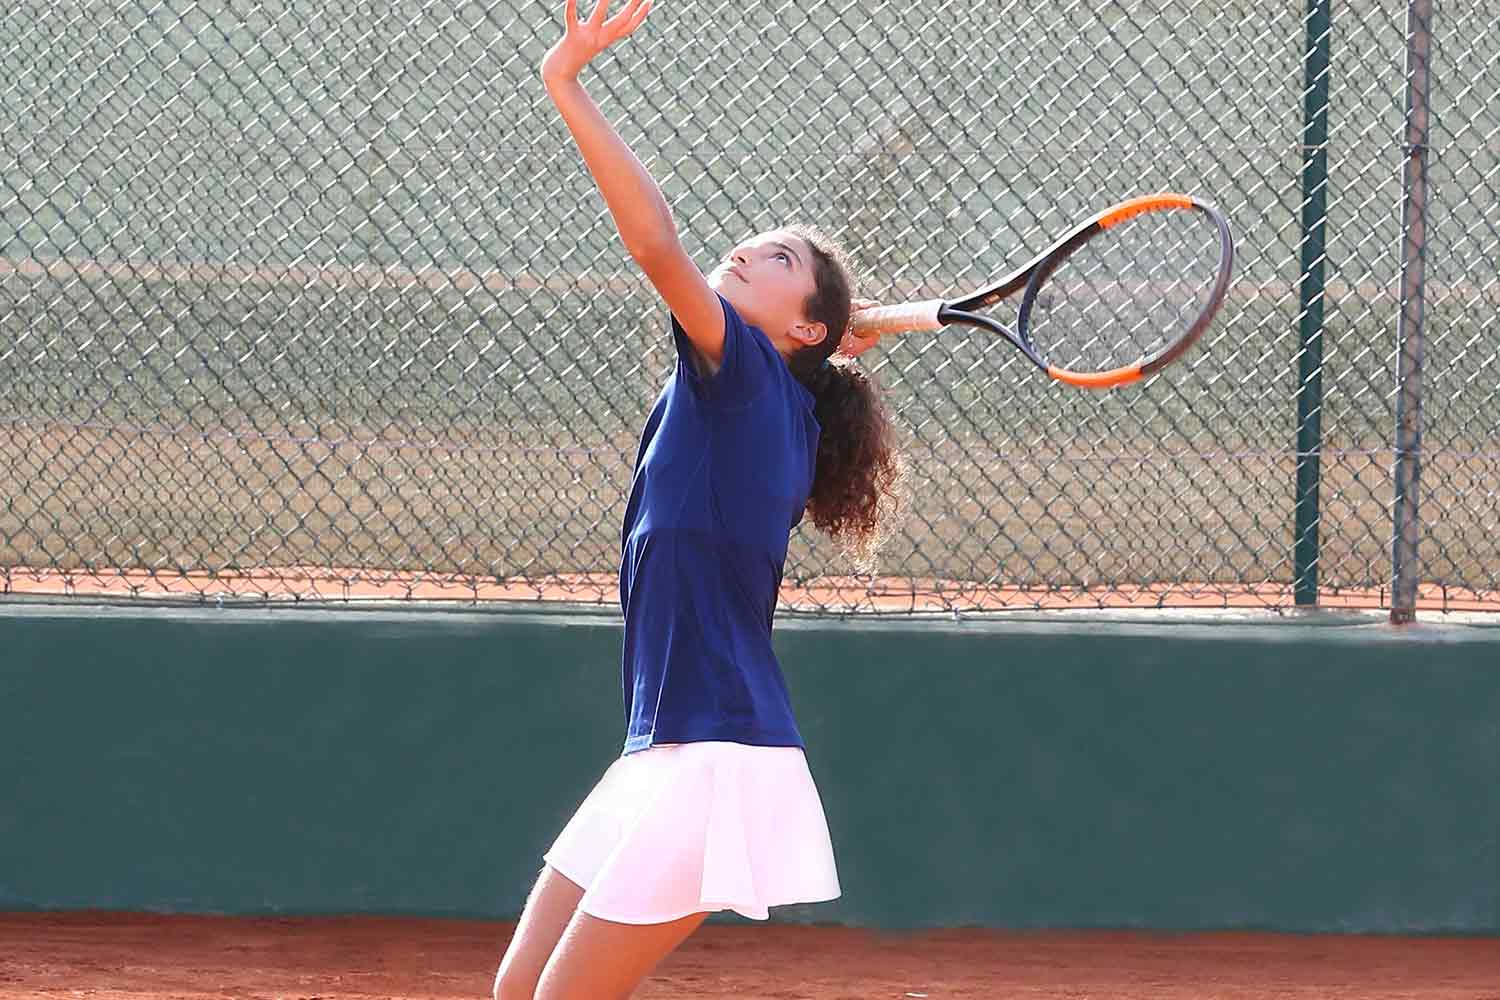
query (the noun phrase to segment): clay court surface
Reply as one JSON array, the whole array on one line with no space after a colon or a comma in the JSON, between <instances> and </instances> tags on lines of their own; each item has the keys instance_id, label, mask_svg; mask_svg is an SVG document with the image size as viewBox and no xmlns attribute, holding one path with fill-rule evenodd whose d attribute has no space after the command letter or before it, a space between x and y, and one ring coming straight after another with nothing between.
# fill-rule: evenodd
<instances>
[{"instance_id":1,"label":"clay court surface","mask_svg":"<svg viewBox=\"0 0 1500 1000\"><path fill-rule=\"evenodd\" d=\"M662 965L636 995L642 999L831 1000L1011 997L1033 1000L1223 1000L1229 998L1418 998L1422 1000L1500 1000L1500 939L1047 932L942 931L900 934L776 925L708 925ZM282 998L296 1000L390 997L431 998L486 997L510 923L369 918L233 918L94 914L0 914L0 997L89 997L104 1000L167 1000L171 998Z\"/></svg>"}]
</instances>

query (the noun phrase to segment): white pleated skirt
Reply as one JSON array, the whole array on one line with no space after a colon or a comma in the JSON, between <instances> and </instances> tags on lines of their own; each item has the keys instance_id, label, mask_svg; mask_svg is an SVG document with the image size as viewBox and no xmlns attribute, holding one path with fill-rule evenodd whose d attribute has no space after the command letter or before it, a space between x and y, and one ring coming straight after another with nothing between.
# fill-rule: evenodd
<instances>
[{"instance_id":1,"label":"white pleated skirt","mask_svg":"<svg viewBox=\"0 0 1500 1000\"><path fill-rule=\"evenodd\" d=\"M701 912L731 910L751 919L766 920L770 906L833 900L841 894L823 805L800 747L764 747L725 742L658 745L614 760L545 855L547 865L586 890L579 909L601 919L630 924L663 923Z\"/></svg>"}]
</instances>

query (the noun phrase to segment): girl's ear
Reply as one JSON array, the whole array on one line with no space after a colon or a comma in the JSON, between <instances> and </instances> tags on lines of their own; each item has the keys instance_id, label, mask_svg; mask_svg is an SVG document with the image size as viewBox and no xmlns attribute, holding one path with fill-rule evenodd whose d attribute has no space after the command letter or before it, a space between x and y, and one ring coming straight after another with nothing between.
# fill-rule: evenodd
<instances>
[{"instance_id":1,"label":"girl's ear","mask_svg":"<svg viewBox=\"0 0 1500 1000\"><path fill-rule=\"evenodd\" d=\"M815 346L823 342L827 336L827 326L820 322L797 323L792 327L791 335L804 346Z\"/></svg>"}]
</instances>

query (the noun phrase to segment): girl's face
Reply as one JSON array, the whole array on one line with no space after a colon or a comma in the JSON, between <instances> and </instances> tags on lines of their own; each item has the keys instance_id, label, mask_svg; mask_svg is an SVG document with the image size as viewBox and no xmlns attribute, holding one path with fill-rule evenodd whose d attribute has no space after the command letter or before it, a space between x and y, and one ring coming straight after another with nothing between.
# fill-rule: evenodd
<instances>
[{"instance_id":1,"label":"girl's face","mask_svg":"<svg viewBox=\"0 0 1500 1000\"><path fill-rule=\"evenodd\" d=\"M828 333L823 323L810 322L804 315L804 305L815 290L814 259L806 241L791 233L774 231L744 240L708 276L708 284L729 302L746 322L758 327L766 333L780 354L787 357L803 347L820 343Z\"/></svg>"}]
</instances>

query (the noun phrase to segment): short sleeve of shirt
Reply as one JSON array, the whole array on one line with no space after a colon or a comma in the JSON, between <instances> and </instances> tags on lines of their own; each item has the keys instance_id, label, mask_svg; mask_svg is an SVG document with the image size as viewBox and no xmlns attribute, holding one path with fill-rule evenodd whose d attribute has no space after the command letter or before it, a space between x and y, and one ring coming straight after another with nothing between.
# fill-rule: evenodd
<instances>
[{"instance_id":1,"label":"short sleeve of shirt","mask_svg":"<svg viewBox=\"0 0 1500 1000\"><path fill-rule=\"evenodd\" d=\"M724 353L719 369L709 377L699 372L697 351L674 315L670 321L678 355L676 378L686 383L695 397L714 405L733 407L747 404L771 384L775 373L774 365L783 364L764 331L746 323L728 301L718 296L724 312Z\"/></svg>"}]
</instances>

